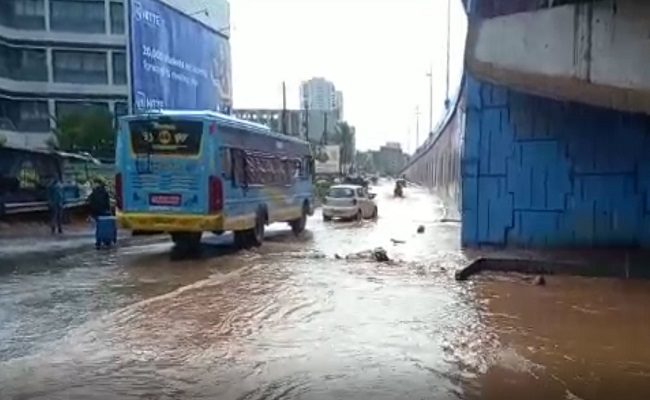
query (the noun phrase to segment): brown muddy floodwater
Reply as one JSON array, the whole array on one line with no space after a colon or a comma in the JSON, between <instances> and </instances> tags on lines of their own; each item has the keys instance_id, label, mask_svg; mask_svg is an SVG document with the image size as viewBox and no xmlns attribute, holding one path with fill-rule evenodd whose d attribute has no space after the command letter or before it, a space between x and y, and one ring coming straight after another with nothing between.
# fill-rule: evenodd
<instances>
[{"instance_id":1,"label":"brown muddy floodwater","mask_svg":"<svg viewBox=\"0 0 650 400\"><path fill-rule=\"evenodd\" d=\"M481 398L490 399L516 398L537 399L650 399L650 282L629 281L613 279L593 279L573 277L548 277L546 287L536 287L522 284L520 279L494 276L479 280L476 287L477 300L481 305L484 329L499 339L498 349L492 357L491 367L474 383L481 388Z\"/></svg>"},{"instance_id":2,"label":"brown muddy floodwater","mask_svg":"<svg viewBox=\"0 0 650 400\"><path fill-rule=\"evenodd\" d=\"M458 224L439 222L444 213L438 200L422 190L409 188L405 199L392 199L390 185L377 187L380 219L376 222L323 224L318 214L309 222L307 235L295 239L282 224L273 228L261 250L235 253L227 236L206 241L204 256L198 260L171 262L169 244L136 244L110 252L76 251L41 261L2 260L4 273L0 277L0 399L326 399L335 398L414 399L514 398L575 399L647 398L650 393L650 331L646 304L650 304L650 286L644 283L552 277L546 287L535 287L516 278L481 277L471 282L456 283L453 271L467 262L458 247ZM365 260L336 260L334 254L345 255L383 245L396 263L381 264ZM415 233L420 223L427 228L422 236Z\"/></svg>"}]
</instances>

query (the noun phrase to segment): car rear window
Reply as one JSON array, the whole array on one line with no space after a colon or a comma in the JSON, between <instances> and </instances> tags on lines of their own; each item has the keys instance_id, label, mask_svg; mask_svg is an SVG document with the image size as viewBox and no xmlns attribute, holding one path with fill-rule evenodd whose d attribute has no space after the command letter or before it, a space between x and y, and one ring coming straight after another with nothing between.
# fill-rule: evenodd
<instances>
[{"instance_id":1,"label":"car rear window","mask_svg":"<svg viewBox=\"0 0 650 400\"><path fill-rule=\"evenodd\" d=\"M329 197L336 198L350 198L354 197L354 190L350 188L331 188L329 192Z\"/></svg>"}]
</instances>

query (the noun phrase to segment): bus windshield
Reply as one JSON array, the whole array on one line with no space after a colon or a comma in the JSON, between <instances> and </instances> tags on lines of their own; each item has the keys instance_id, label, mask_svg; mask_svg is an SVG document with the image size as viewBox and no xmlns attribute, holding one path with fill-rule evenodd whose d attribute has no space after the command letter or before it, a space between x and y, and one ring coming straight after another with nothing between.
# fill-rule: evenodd
<instances>
[{"instance_id":1,"label":"bus windshield","mask_svg":"<svg viewBox=\"0 0 650 400\"><path fill-rule=\"evenodd\" d=\"M148 120L129 121L129 132L132 149L135 154L150 154L169 155L192 156L199 154L201 145L201 141L203 130L203 122L199 121L166 120L162 121Z\"/></svg>"}]
</instances>

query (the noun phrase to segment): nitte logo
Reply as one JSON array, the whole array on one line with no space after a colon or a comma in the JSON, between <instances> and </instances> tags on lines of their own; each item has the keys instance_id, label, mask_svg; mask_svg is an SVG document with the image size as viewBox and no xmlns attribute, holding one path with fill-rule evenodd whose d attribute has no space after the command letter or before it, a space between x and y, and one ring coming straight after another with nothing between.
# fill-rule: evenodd
<instances>
[{"instance_id":1,"label":"nitte logo","mask_svg":"<svg viewBox=\"0 0 650 400\"><path fill-rule=\"evenodd\" d=\"M144 22L150 25L155 27L159 27L163 25L163 19L161 15L155 12L144 9L141 3L138 1L134 3L135 20L139 22Z\"/></svg>"},{"instance_id":2,"label":"nitte logo","mask_svg":"<svg viewBox=\"0 0 650 400\"><path fill-rule=\"evenodd\" d=\"M161 100L148 97L144 92L138 91L135 97L136 108L141 110L148 109L164 109L164 102Z\"/></svg>"}]
</instances>

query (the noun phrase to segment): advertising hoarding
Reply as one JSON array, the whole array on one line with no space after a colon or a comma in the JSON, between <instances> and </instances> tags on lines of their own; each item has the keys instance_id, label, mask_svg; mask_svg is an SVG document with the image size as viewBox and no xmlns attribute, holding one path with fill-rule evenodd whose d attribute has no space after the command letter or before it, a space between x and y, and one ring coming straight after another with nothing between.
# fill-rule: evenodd
<instances>
[{"instance_id":1,"label":"advertising hoarding","mask_svg":"<svg viewBox=\"0 0 650 400\"><path fill-rule=\"evenodd\" d=\"M336 145L330 145L317 148L317 153L315 157L315 170L316 174L335 174L339 173L340 165L340 156L341 150L340 146Z\"/></svg>"},{"instance_id":2,"label":"advertising hoarding","mask_svg":"<svg viewBox=\"0 0 650 400\"><path fill-rule=\"evenodd\" d=\"M218 32L165 4L156 0L133 0L130 7L130 27L129 32L131 83L133 110L137 112L152 109L210 110L230 113L232 101L230 46L228 39Z\"/></svg>"}]
</instances>

